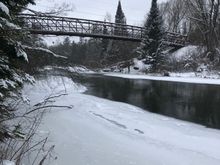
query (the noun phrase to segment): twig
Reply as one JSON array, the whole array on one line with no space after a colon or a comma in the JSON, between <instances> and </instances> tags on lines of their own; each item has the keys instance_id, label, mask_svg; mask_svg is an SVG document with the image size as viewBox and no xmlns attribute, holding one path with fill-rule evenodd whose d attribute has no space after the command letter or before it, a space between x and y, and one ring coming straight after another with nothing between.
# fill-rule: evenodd
<instances>
[{"instance_id":1,"label":"twig","mask_svg":"<svg viewBox=\"0 0 220 165\"><path fill-rule=\"evenodd\" d=\"M71 109L74 107L72 106L63 106L53 105L49 105L47 106L39 107L32 110L26 113L25 115L27 115L34 112L38 110L49 108L66 108Z\"/></svg>"}]
</instances>

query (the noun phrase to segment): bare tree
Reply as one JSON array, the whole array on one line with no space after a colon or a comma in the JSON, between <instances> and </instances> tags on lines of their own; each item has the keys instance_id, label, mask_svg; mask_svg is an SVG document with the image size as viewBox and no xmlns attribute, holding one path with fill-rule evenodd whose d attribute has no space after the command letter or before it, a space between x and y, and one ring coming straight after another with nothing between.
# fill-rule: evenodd
<instances>
[{"instance_id":1,"label":"bare tree","mask_svg":"<svg viewBox=\"0 0 220 165\"><path fill-rule=\"evenodd\" d=\"M74 11L75 7L73 4L68 4L70 3L63 2L63 3L59 5L60 4L56 4L51 8L53 9L48 9L50 10L44 12L33 10L27 7L23 7L24 10L27 10L32 13L38 15L65 15L69 12Z\"/></svg>"},{"instance_id":2,"label":"bare tree","mask_svg":"<svg viewBox=\"0 0 220 165\"><path fill-rule=\"evenodd\" d=\"M184 32L184 31L186 27L185 24L186 26L187 16L186 18L187 13L187 9L185 1L181 0L170 0L170 1L163 3L160 6L161 13L163 17L165 25L166 25L168 31L174 32L177 33Z\"/></svg>"},{"instance_id":3,"label":"bare tree","mask_svg":"<svg viewBox=\"0 0 220 165\"><path fill-rule=\"evenodd\" d=\"M208 54L207 55L211 61L213 61L217 52L216 49L219 45L220 25L219 21L220 17L220 12L219 14L220 8L220 0L185 0L185 1L187 5L190 10L190 18L200 32L203 38L203 41L207 49Z\"/></svg>"},{"instance_id":4,"label":"bare tree","mask_svg":"<svg viewBox=\"0 0 220 165\"><path fill-rule=\"evenodd\" d=\"M106 20L106 22L112 22L112 17L110 13L108 11L105 16L104 20Z\"/></svg>"}]
</instances>

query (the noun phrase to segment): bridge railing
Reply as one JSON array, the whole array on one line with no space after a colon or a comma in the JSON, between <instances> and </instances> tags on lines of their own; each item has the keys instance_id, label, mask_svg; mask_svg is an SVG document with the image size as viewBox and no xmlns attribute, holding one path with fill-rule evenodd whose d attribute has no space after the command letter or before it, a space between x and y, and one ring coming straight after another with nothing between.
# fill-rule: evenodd
<instances>
[{"instance_id":1,"label":"bridge railing","mask_svg":"<svg viewBox=\"0 0 220 165\"><path fill-rule=\"evenodd\" d=\"M136 26L125 25L99 21L90 20L64 17L48 16L42 15L22 14L24 15L19 15L19 18L23 21L24 21L25 26L23 27L26 28L32 32L35 33L40 33L55 34L72 35L85 36L98 37L101 35L104 37L109 38L130 39L139 40L142 38L143 34L143 28Z\"/></svg>"},{"instance_id":2,"label":"bridge railing","mask_svg":"<svg viewBox=\"0 0 220 165\"><path fill-rule=\"evenodd\" d=\"M181 46L185 46L187 44L187 40L188 36L186 35L181 34L172 32L166 32L166 33L163 40L165 41L163 42L167 45L172 45Z\"/></svg>"}]
</instances>

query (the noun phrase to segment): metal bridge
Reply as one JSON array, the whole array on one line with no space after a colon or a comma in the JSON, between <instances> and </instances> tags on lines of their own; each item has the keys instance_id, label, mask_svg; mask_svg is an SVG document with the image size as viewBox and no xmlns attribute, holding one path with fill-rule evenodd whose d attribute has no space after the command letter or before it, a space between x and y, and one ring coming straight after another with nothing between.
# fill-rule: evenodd
<instances>
[{"instance_id":1,"label":"metal bridge","mask_svg":"<svg viewBox=\"0 0 220 165\"><path fill-rule=\"evenodd\" d=\"M117 24L108 22L91 20L74 18L66 17L62 17L43 15L23 14L19 16L20 20L23 25L23 29L29 30L31 34L54 35L61 35L74 36L87 37L102 38L119 40L123 40L139 42L142 40L144 32L144 28L142 27L127 25ZM170 46L178 47L182 47L186 45L187 36L178 33L166 32L163 43Z\"/></svg>"}]
</instances>

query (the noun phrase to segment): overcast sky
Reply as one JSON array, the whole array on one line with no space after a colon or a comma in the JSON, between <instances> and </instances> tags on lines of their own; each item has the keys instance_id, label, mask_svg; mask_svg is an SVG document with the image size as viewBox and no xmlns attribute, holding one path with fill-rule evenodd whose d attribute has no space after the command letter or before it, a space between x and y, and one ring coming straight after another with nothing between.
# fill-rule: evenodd
<instances>
[{"instance_id":1,"label":"overcast sky","mask_svg":"<svg viewBox=\"0 0 220 165\"><path fill-rule=\"evenodd\" d=\"M117 7L118 1L119 0L36 0L36 5L34 6L30 6L32 9L40 11L49 11L62 4L63 3L69 4L71 9L73 6L73 9L70 13L69 11L67 16L70 16L76 18L81 18L97 20L103 21L105 17L106 13L107 13L111 14L112 20L113 23ZM127 19L127 24L136 25L142 25L146 15L149 11L151 4L151 0L121 0L123 10ZM161 2L167 1L165 0L158 0L159 4Z\"/></svg>"},{"instance_id":2,"label":"overcast sky","mask_svg":"<svg viewBox=\"0 0 220 165\"><path fill-rule=\"evenodd\" d=\"M118 1L119 0L36 0L36 6L34 6L30 7L36 10L47 11L48 11L60 5L62 5L62 3L66 3L73 7L73 11L69 12L68 15L73 17L91 19L100 20L104 20L106 13L110 13L112 17L112 21L114 21L114 17L116 12ZM127 24L140 25L143 21L145 16L149 10L151 4L151 0L121 0L122 6L123 9L127 19ZM162 2L166 0L164 0L158 0L158 2Z\"/></svg>"}]
</instances>

